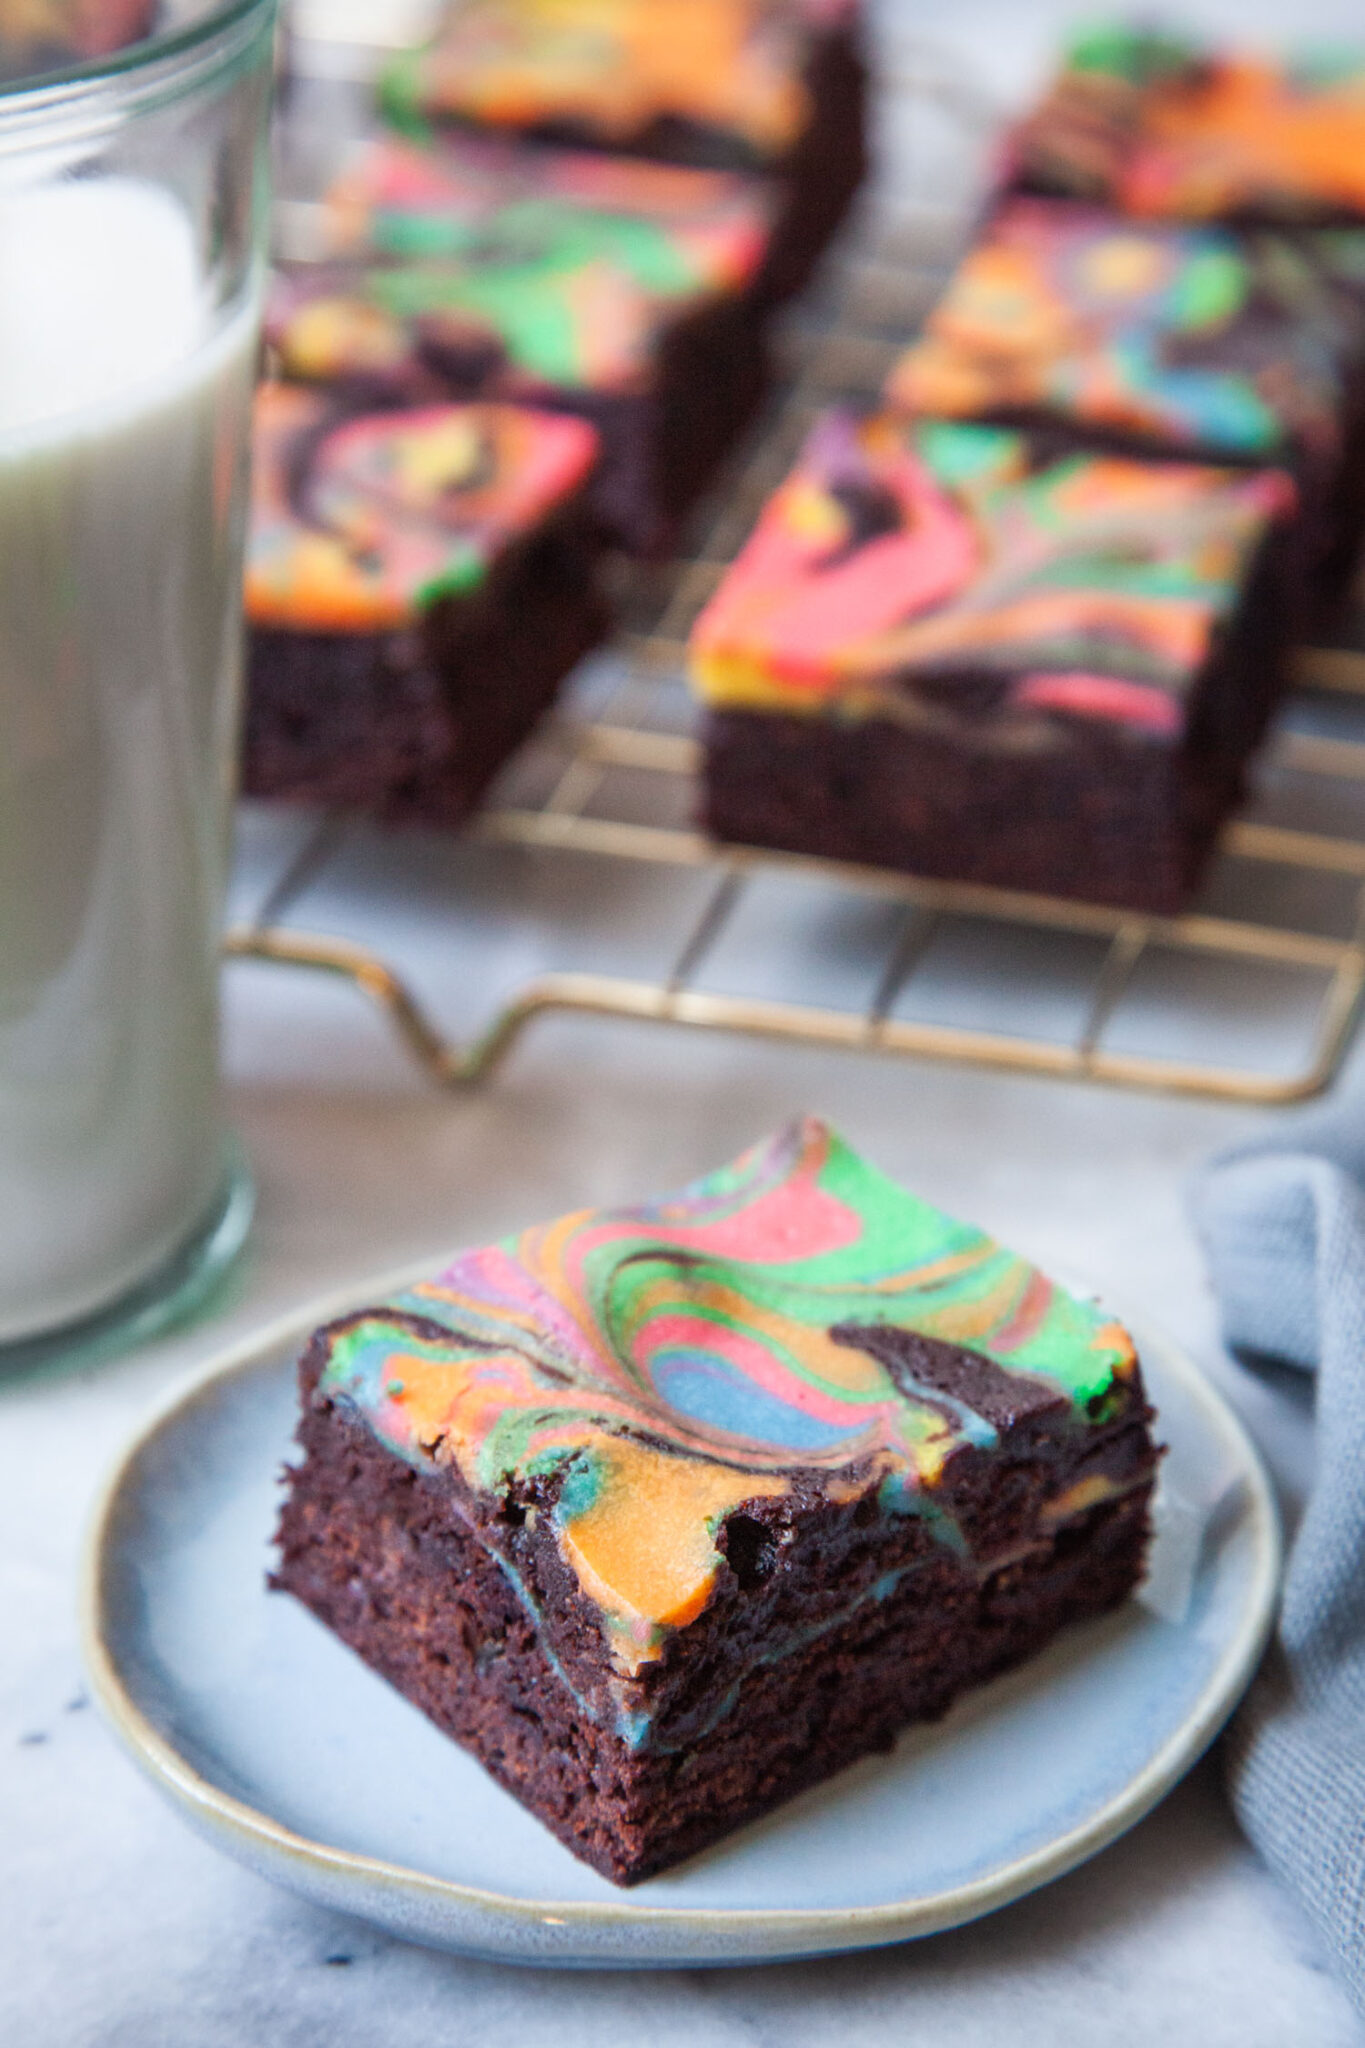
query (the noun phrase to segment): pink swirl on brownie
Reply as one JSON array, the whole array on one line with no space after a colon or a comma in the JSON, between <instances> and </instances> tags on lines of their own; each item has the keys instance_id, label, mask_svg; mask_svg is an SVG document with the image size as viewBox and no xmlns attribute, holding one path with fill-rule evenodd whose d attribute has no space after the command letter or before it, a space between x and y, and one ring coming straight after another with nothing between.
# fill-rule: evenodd
<instances>
[{"instance_id":1,"label":"pink swirl on brownie","mask_svg":"<svg viewBox=\"0 0 1365 2048\"><path fill-rule=\"evenodd\" d=\"M1096 718L1164 737L1183 727L1183 699L1236 604L1248 566L1271 526L1294 502L1294 487L1280 471L1244 472L1087 453L1042 457L1027 434L974 424L833 413L823 418L693 629L690 670L701 695L714 706L855 717L899 714L922 680L1016 678L999 698L1000 714ZM950 717L952 689L934 702Z\"/></svg>"},{"instance_id":2,"label":"pink swirl on brownie","mask_svg":"<svg viewBox=\"0 0 1365 2048\"><path fill-rule=\"evenodd\" d=\"M505 405L472 404L362 413L340 412L318 393L267 383L257 394L254 428L253 494L245 588L248 617L255 626L282 626L302 631L379 632L409 623L438 598L478 587L501 548L581 487L596 460L597 434L581 419Z\"/></svg>"}]
</instances>

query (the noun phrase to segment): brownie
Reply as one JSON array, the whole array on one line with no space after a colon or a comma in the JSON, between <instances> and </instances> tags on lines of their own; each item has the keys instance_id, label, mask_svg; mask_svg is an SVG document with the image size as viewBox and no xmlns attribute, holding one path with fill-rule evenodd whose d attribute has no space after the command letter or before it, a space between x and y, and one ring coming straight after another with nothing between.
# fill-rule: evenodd
<instances>
[{"instance_id":1,"label":"brownie","mask_svg":"<svg viewBox=\"0 0 1365 2048\"><path fill-rule=\"evenodd\" d=\"M1212 50L1187 37L1135 27L1112 26L1083 33L1070 47L1055 83L1010 137L1005 153L1006 180L1033 190L1099 199L1135 216L1180 219L1279 221L1294 224L1365 218L1365 48L1319 47L1281 57Z\"/></svg>"},{"instance_id":2,"label":"brownie","mask_svg":"<svg viewBox=\"0 0 1365 2048\"><path fill-rule=\"evenodd\" d=\"M1064 449L1022 431L969 423L833 413L824 417L695 626L689 653L694 684L708 706L702 819L718 838L970 882L1164 912L1178 910L1195 886L1220 824L1240 794L1245 763L1282 688L1295 615L1294 485L1282 471L1241 471Z\"/></svg>"},{"instance_id":3,"label":"brownie","mask_svg":"<svg viewBox=\"0 0 1365 2048\"><path fill-rule=\"evenodd\" d=\"M283 269L273 285L266 329L284 373L394 402L480 395L566 409L593 420L604 444L595 500L615 540L638 552L659 554L672 544L683 516L756 408L767 378L763 312L752 290L769 244L773 191L763 179L463 137L420 145L391 138L362 144L331 189L325 210L335 260Z\"/></svg>"},{"instance_id":4,"label":"brownie","mask_svg":"<svg viewBox=\"0 0 1365 2048\"><path fill-rule=\"evenodd\" d=\"M355 413L301 388L267 383L257 394L246 603L250 630L243 782L250 795L364 809L388 819L457 826L551 701L562 678L607 629L598 587L595 523L583 499L598 445L592 427L576 419L493 403Z\"/></svg>"},{"instance_id":5,"label":"brownie","mask_svg":"<svg viewBox=\"0 0 1365 2048\"><path fill-rule=\"evenodd\" d=\"M769 171L779 179L784 199L760 284L775 299L799 289L847 212L867 168L866 119L867 81L857 0L455 0L430 44L395 61L382 87L388 117L412 132L452 123L710 168Z\"/></svg>"},{"instance_id":6,"label":"brownie","mask_svg":"<svg viewBox=\"0 0 1365 2048\"><path fill-rule=\"evenodd\" d=\"M162 11L160 0L19 0L0 4L0 81L26 79L103 59L153 34Z\"/></svg>"},{"instance_id":7,"label":"brownie","mask_svg":"<svg viewBox=\"0 0 1365 2048\"><path fill-rule=\"evenodd\" d=\"M886 387L889 401L920 413L1056 426L1083 441L1220 462L1284 463L1295 469L1303 493L1305 593L1320 607L1334 602L1359 545L1365 510L1359 463L1365 452L1365 229L1290 232L1130 221L1088 204L1020 196L1006 200L962 261L921 334L895 365Z\"/></svg>"},{"instance_id":8,"label":"brownie","mask_svg":"<svg viewBox=\"0 0 1365 2048\"><path fill-rule=\"evenodd\" d=\"M916 411L956 417L1052 418L1087 433L1216 461L1337 461L1351 388L1365 345L1358 274L1349 233L1316 235L1123 220L1101 207L1022 196L1008 199L968 251L918 337L892 368L887 398Z\"/></svg>"},{"instance_id":9,"label":"brownie","mask_svg":"<svg viewBox=\"0 0 1365 2048\"><path fill-rule=\"evenodd\" d=\"M674 1196L626 1209L583 1211L459 1257L430 1281L319 1330L300 1363L302 1461L289 1474L275 1579L458 1742L575 1853L618 1884L645 1879L946 1708L966 1688L1036 1652L1064 1625L1115 1607L1142 1572L1155 1455L1138 1361L1124 1329L973 1227L950 1219L865 1165L828 1127L808 1119Z\"/></svg>"}]
</instances>

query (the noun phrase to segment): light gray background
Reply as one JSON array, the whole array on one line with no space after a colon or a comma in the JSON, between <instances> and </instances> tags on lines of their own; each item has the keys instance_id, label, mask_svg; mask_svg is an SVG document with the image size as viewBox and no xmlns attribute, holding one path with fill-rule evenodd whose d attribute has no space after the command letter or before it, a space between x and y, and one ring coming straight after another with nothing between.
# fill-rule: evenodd
<instances>
[{"instance_id":1,"label":"light gray background","mask_svg":"<svg viewBox=\"0 0 1365 2048\"><path fill-rule=\"evenodd\" d=\"M1308 1471L1308 1420L1285 1387L1249 1378L1226 1361L1181 1202L1189 1167L1256 1119L1234 1109L606 1024L551 1020L535 1027L501 1078L471 1097L439 1097L413 1072L358 995L293 974L240 965L228 971L230 1102L260 1185L259 1219L250 1255L211 1319L99 1370L0 1385L0 2040L9 2048L362 2048L578 2044L821 2044L869 2039L987 2048L1167 2041L1209 2048L1345 2048L1360 2032L1294 1904L1276 1890L1235 1831L1208 1762L1134 1833L1077 1873L976 1927L883 1954L752 1971L599 1976L536 1975L419 1952L275 1893L191 1837L125 1761L86 1703L75 1640L74 1582L82 1528L98 1480L120 1442L162 1390L216 1348L329 1286L583 1202L625 1198L690 1177L801 1109L820 1110L892 1173L1169 1328L1233 1395L1293 1496ZM361 843L298 905L299 922L343 925L403 956L448 1024L465 1024L537 962L649 969L692 901L686 884L521 855L453 854L418 839L374 862ZM883 45L926 77L993 106L1019 99L1041 76L1056 24L1083 11L961 0L951 8L881 7ZM963 198L973 174L960 118L885 121L888 160L922 189L941 179ZM295 846L290 824L253 812L246 818L237 908L258 902ZM784 958L763 970L807 985L843 971L819 917L782 920ZM1200 8L1209 21L1276 25L1282 9ZM1296 9L1294 26L1351 25L1352 9ZM1359 1101L1365 1076L1359 1060L1344 1086Z\"/></svg>"}]
</instances>

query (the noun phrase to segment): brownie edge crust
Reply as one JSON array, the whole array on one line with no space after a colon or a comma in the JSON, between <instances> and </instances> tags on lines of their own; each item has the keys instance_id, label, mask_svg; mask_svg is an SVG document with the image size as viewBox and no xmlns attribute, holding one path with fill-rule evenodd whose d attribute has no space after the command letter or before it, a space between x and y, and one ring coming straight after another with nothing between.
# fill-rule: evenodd
<instances>
[{"instance_id":1,"label":"brownie edge crust","mask_svg":"<svg viewBox=\"0 0 1365 2048\"><path fill-rule=\"evenodd\" d=\"M928 1486L889 1464L864 1428L852 1459L730 1466L706 1523L710 1568L700 1595L649 1638L625 1633L600 1596L612 1567L592 1520L612 1488L590 1501L583 1456L544 1455L546 1408L506 1406L493 1428L528 1418L542 1448L486 1486L432 1440L416 1459L383 1440L394 1424L356 1377L384 1329L379 1388L401 1397L429 1358L452 1356L451 1321L422 1314L419 1288L399 1304L359 1311L318 1333L300 1363L302 1461L289 1473L273 1585L294 1595L590 1865L618 1884L633 1884L687 1857L866 1753L889 1749L902 1727L940 1716L964 1690L1036 1653L1064 1626L1118 1606L1142 1573L1156 1455L1140 1373L1131 1355L1099 1394L1070 1394L1049 1377L883 1319L827 1325L817 1347L826 1385L867 1388L913 1440L940 1424L946 1450ZM645 1517L657 1530L670 1515L667 1486L714 1484L717 1464L658 1433L657 1423L605 1439L627 1473L664 1461L672 1474ZM1042 1278L978 1234L950 1257L1009 1261L1007 1334L1038 1318ZM470 1381L480 1402L507 1368L469 1321ZM467 1273L477 1256L507 1256L511 1241L461 1262L427 1290L432 1302L467 1301ZM615 1230L677 1214L694 1191L650 1211L597 1212ZM660 1288L658 1255L625 1248L612 1277L647 1267L641 1285ZM582 1445L582 1386L572 1407L573 1442ZM830 1135L806 1125L804 1148ZM1090 1314L1062 1296L1066 1317Z\"/></svg>"},{"instance_id":2,"label":"brownie edge crust","mask_svg":"<svg viewBox=\"0 0 1365 2048\"><path fill-rule=\"evenodd\" d=\"M493 1536L453 1504L443 1483L420 1476L379 1445L340 1405L306 1395L320 1363L312 1354L300 1372L308 1405L300 1435L306 1461L295 1471L279 1530L280 1565L270 1584L293 1594L367 1663L464 1748L574 1853L618 1885L632 1885L688 1857L866 1754L889 1750L904 1726L941 1717L962 1692L1039 1652L1062 1627L1120 1606L1140 1579L1148 1540L1151 1456L1141 1396L1107 1450L1130 1488L1043 1531L1038 1522L1056 1463L1022 1453L998 1475L999 1551L981 1564L947 1555L912 1517L876 1538L860 1522L860 1508L815 1504L787 1520L754 1501L730 1516L721 1538L727 1561L710 1611L664 1661L679 1724L701 1722L701 1732L661 1752L635 1751L619 1732L590 1717L560 1674ZM740 1673L736 1705L709 1730L700 1692L716 1664ZM601 1655L592 1622L561 1583L569 1609L559 1626L571 1655ZM551 1582L562 1576L547 1518L530 1542L508 1546ZM849 1614L831 1620L826 1573L832 1566L855 1591ZM770 1645L804 1630L814 1639L772 1662ZM899 1570L905 1575L889 1595L877 1583Z\"/></svg>"}]
</instances>

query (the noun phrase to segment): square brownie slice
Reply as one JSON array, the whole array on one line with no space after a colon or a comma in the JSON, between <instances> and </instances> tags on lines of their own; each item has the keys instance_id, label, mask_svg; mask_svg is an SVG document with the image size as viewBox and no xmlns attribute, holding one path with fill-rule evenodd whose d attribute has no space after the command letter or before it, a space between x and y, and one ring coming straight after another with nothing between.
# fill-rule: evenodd
<instances>
[{"instance_id":1,"label":"square brownie slice","mask_svg":"<svg viewBox=\"0 0 1365 2048\"><path fill-rule=\"evenodd\" d=\"M1092 205L1020 196L1005 200L962 261L920 336L899 359L886 385L888 401L916 413L1055 427L1085 442L1208 461L1288 464L1302 484L1307 591L1319 604L1334 600L1358 548L1365 503L1359 472L1365 439L1365 229L1290 233L1129 221Z\"/></svg>"},{"instance_id":2,"label":"square brownie slice","mask_svg":"<svg viewBox=\"0 0 1365 2048\"><path fill-rule=\"evenodd\" d=\"M1064 1624L1114 1608L1142 1572L1155 1456L1137 1356L1124 1329L973 1227L953 1220L877 1173L820 1122L807 1120L676 1195L632 1208L579 1212L460 1257L428 1282L320 1329L300 1362L302 1463L290 1472L274 1584L291 1592L488 1769L575 1853L620 1884L658 1872L947 1706L964 1689L1034 1653Z\"/></svg>"},{"instance_id":3,"label":"square brownie slice","mask_svg":"<svg viewBox=\"0 0 1365 2048\"><path fill-rule=\"evenodd\" d=\"M1051 87L1010 138L1005 151L1005 178L1028 189L1100 199L1136 216L1193 220L1277 221L1296 225L1365 218L1365 49L1340 46L1306 48L1275 59L1259 52L1219 51L1170 32L1114 25L1087 31L1074 40Z\"/></svg>"},{"instance_id":4,"label":"square brownie slice","mask_svg":"<svg viewBox=\"0 0 1365 2048\"><path fill-rule=\"evenodd\" d=\"M256 397L252 503L245 590L250 635L243 780L247 794L364 809L389 819L458 826L554 696L560 680L606 631L606 609L598 588L596 526L583 498L597 457L597 434L582 420L498 404L453 405L365 412L343 409L318 392L266 383Z\"/></svg>"},{"instance_id":5,"label":"square brownie slice","mask_svg":"<svg viewBox=\"0 0 1365 2048\"><path fill-rule=\"evenodd\" d=\"M1356 292L1343 288L1333 247L1311 235L1130 221L1088 204L1020 196L1006 199L966 254L918 338L896 363L887 385L887 398L916 411L960 417L1051 418L1095 436L1120 437L1182 455L1234 461L1335 460L1339 454L1351 382L1365 347L1365 326Z\"/></svg>"},{"instance_id":6,"label":"square brownie slice","mask_svg":"<svg viewBox=\"0 0 1365 2048\"><path fill-rule=\"evenodd\" d=\"M1244 472L1063 449L1021 431L965 423L827 414L693 628L692 681L708 707L702 819L719 838L976 883L1160 911L1178 910L1194 886L1282 684L1294 610L1293 485L1281 471Z\"/></svg>"},{"instance_id":7,"label":"square brownie slice","mask_svg":"<svg viewBox=\"0 0 1365 2048\"><path fill-rule=\"evenodd\" d=\"M867 80L857 0L563 0L455 0L430 44L397 59L384 80L381 97L390 119L412 133L451 123L709 168L771 172L781 184L782 204L760 286L770 297L781 298L799 289L845 215L867 168L866 121Z\"/></svg>"},{"instance_id":8,"label":"square brownie slice","mask_svg":"<svg viewBox=\"0 0 1365 2048\"><path fill-rule=\"evenodd\" d=\"M458 137L421 145L390 138L361 145L328 194L325 211L338 260L282 269L273 286L266 328L283 374L406 403L433 396L506 398L577 412L597 425L604 445L595 499L614 538L636 551L656 554L672 544L679 522L758 405L766 380L765 321L753 288L769 249L773 191L764 179L523 146L487 138Z\"/></svg>"}]
</instances>

